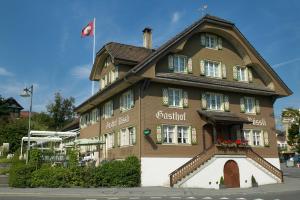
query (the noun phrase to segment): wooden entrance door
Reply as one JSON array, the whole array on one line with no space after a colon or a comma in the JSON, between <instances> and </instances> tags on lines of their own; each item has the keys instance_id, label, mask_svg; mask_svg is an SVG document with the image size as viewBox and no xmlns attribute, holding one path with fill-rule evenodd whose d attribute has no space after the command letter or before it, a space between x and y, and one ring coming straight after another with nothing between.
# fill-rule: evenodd
<instances>
[{"instance_id":1,"label":"wooden entrance door","mask_svg":"<svg viewBox=\"0 0 300 200\"><path fill-rule=\"evenodd\" d=\"M237 163L235 162L236 161L230 160L226 162L224 166L224 185L229 188L233 188L240 187L239 169Z\"/></svg>"},{"instance_id":2,"label":"wooden entrance door","mask_svg":"<svg viewBox=\"0 0 300 200\"><path fill-rule=\"evenodd\" d=\"M204 131L203 130L204 134L204 149L208 149L213 143L213 126L211 124L207 124L203 127Z\"/></svg>"}]
</instances>

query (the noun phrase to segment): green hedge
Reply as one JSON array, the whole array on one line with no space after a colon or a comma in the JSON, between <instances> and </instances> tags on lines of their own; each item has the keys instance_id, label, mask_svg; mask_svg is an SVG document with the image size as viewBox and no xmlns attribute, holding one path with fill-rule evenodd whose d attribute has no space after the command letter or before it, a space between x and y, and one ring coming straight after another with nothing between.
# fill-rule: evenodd
<instances>
[{"instance_id":1,"label":"green hedge","mask_svg":"<svg viewBox=\"0 0 300 200\"><path fill-rule=\"evenodd\" d=\"M16 163L12 165L10 172L10 186L15 187L73 187L77 186L84 187L135 187L140 185L140 163L137 157L129 157L122 161L113 161L107 162L98 167L71 167L67 168L63 167L52 167L49 165L42 165L40 168L36 169L36 164L32 164L26 165L23 163Z\"/></svg>"}]
</instances>

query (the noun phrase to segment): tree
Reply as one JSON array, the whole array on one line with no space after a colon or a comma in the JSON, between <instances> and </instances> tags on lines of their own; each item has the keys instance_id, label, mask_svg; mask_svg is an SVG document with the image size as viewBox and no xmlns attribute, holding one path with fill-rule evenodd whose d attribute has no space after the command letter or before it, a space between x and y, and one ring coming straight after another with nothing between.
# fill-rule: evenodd
<instances>
[{"instance_id":1,"label":"tree","mask_svg":"<svg viewBox=\"0 0 300 200\"><path fill-rule=\"evenodd\" d=\"M55 93L54 102L47 105L47 110L51 117L53 121L52 122L51 127L57 130L61 129L63 126L73 120L75 116L74 107L75 109L74 102L75 104L75 99L72 97L67 98L63 98L60 93Z\"/></svg>"},{"instance_id":2,"label":"tree","mask_svg":"<svg viewBox=\"0 0 300 200\"><path fill-rule=\"evenodd\" d=\"M292 124L288 131L288 143L296 152L300 153L300 133L299 129L300 119L300 113L298 109L290 108L286 108L282 113L282 118L289 118Z\"/></svg>"},{"instance_id":3,"label":"tree","mask_svg":"<svg viewBox=\"0 0 300 200\"><path fill-rule=\"evenodd\" d=\"M288 131L289 135L288 133L288 143L292 148L294 151L300 153L300 140L299 129L299 125L295 124L292 124L290 129Z\"/></svg>"}]
</instances>

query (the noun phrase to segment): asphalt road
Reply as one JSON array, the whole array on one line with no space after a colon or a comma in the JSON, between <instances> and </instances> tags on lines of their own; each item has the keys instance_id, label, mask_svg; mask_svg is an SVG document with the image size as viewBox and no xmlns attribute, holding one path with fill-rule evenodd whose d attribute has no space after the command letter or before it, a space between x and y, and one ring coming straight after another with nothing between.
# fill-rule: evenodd
<instances>
[{"instance_id":1,"label":"asphalt road","mask_svg":"<svg viewBox=\"0 0 300 200\"><path fill-rule=\"evenodd\" d=\"M61 197L53 196L48 196L48 197L36 195L37 196L4 196L0 197L0 200L195 200L249 200L299 200L300 195L300 191L296 191L298 192L278 193L265 194L245 195L238 195L216 196L203 196L195 197L197 196L183 197L179 197L174 196L170 197L163 197L152 195L154 196L148 197L108 197L94 198L88 197L90 198L78 197L71 197L65 196Z\"/></svg>"}]
</instances>

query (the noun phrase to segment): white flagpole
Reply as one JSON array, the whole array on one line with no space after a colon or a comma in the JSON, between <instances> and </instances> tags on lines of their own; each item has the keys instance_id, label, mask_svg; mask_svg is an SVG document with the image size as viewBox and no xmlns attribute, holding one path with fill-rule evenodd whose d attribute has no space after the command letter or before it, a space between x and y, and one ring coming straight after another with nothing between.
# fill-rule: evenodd
<instances>
[{"instance_id":1,"label":"white flagpole","mask_svg":"<svg viewBox=\"0 0 300 200\"><path fill-rule=\"evenodd\" d=\"M93 58L92 62L92 66L93 68L95 57L95 42L96 28L96 19L94 16L93 25L93 37L94 35L93 42L93 53L92 60ZM92 81L92 88L91 92L93 96L94 93L94 81Z\"/></svg>"}]
</instances>

